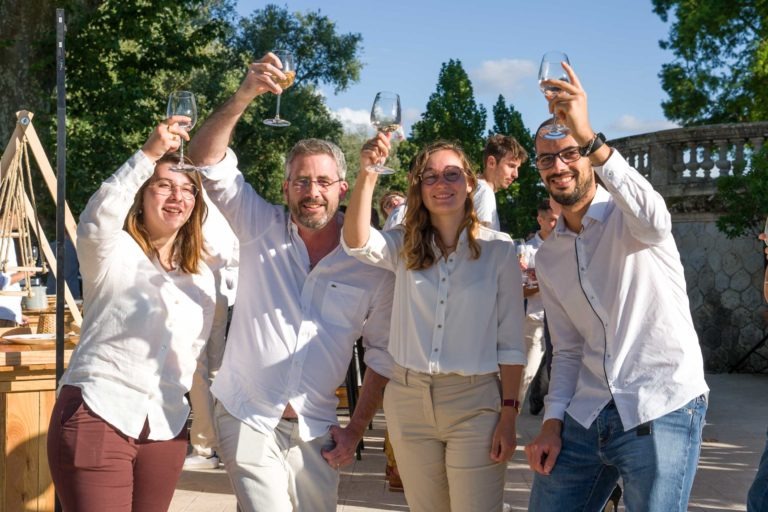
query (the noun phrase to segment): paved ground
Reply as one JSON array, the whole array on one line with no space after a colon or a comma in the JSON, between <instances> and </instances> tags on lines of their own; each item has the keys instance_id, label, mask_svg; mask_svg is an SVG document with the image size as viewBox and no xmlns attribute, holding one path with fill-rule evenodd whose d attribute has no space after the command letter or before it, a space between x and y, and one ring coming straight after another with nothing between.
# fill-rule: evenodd
<instances>
[{"instance_id":1,"label":"paved ground","mask_svg":"<svg viewBox=\"0 0 768 512\"><path fill-rule=\"evenodd\" d=\"M708 381L711 388L710 406L704 433L704 443L689 510L693 512L728 511L745 511L744 503L747 490L754 476L765 442L765 433L768 426L768 375L708 375ZM384 478L385 459L382 452L384 417L379 415L366 436L362 459L343 471L339 492L338 512L391 511L408 511L403 494L388 492ZM184 471L178 485L170 510L174 512L235 512L236 504L225 471L219 470ZM518 422L519 444L518 452L508 467L505 501L510 504L512 511L526 511L532 476L520 448L538 432L540 419L523 413Z\"/></svg>"}]
</instances>

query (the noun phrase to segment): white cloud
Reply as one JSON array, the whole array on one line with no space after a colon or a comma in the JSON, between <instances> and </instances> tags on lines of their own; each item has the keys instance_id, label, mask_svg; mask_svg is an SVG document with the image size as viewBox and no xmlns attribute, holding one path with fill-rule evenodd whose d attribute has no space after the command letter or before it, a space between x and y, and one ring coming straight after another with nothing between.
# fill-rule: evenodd
<instances>
[{"instance_id":1,"label":"white cloud","mask_svg":"<svg viewBox=\"0 0 768 512\"><path fill-rule=\"evenodd\" d=\"M641 134L663 130L678 128L680 125L668 120L647 120L639 119L632 115L626 114L619 117L609 125L610 130L614 132L622 132L628 135Z\"/></svg>"},{"instance_id":2,"label":"white cloud","mask_svg":"<svg viewBox=\"0 0 768 512\"><path fill-rule=\"evenodd\" d=\"M370 111L366 110L356 110L346 107L344 107L332 112L333 116L337 118L342 123L344 131L350 133L360 132L360 131L373 133L373 129L370 123Z\"/></svg>"},{"instance_id":3,"label":"white cloud","mask_svg":"<svg viewBox=\"0 0 768 512\"><path fill-rule=\"evenodd\" d=\"M520 59L501 59L493 61L483 61L479 68L472 70L469 74L476 92L480 94L490 94L495 95L502 94L509 97L524 87L529 87L537 72L537 65L532 61Z\"/></svg>"}]
</instances>

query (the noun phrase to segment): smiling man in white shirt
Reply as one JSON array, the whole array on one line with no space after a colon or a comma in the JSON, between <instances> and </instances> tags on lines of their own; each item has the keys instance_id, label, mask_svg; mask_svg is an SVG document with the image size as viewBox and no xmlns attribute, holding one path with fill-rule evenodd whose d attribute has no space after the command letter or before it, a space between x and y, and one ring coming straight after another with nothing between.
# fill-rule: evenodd
<instances>
[{"instance_id":1,"label":"smiling man in white shirt","mask_svg":"<svg viewBox=\"0 0 768 512\"><path fill-rule=\"evenodd\" d=\"M625 484L624 497L627 510L686 512L700 450L708 390L704 379L702 355L692 321L680 257L671 232L671 217L660 194L590 127L585 93L572 69L563 63L571 83L553 79L549 84L565 92L550 99L550 107L570 132L564 139L546 139L546 126L540 127L536 139L536 166L551 197L562 206L562 213L554 232L536 254L536 270L554 348L550 386L541 433L525 450L535 476L528 509L539 511L571 511L601 510L621 476Z\"/></svg>"},{"instance_id":2,"label":"smiling man in white shirt","mask_svg":"<svg viewBox=\"0 0 768 512\"><path fill-rule=\"evenodd\" d=\"M342 151L330 142L314 139L300 140L287 155L283 188L287 206L269 204L245 183L233 152L227 146L237 121L254 98L266 92L281 93L276 81L283 78L280 61L271 53L252 65L237 93L208 117L190 146L190 155L197 164L210 166L202 170L209 195L227 219L240 241L240 267L237 297L222 365L211 389L218 402L215 410L219 449L242 511L336 511L339 467L352 462L356 446L376 410L392 368L392 359L387 350L393 283L392 273L362 263L347 255L339 246L343 216L336 211L348 188L345 178L346 164ZM366 344L364 385L349 425L342 429L337 425L335 391L345 378L355 341L362 335Z\"/></svg>"}]
</instances>

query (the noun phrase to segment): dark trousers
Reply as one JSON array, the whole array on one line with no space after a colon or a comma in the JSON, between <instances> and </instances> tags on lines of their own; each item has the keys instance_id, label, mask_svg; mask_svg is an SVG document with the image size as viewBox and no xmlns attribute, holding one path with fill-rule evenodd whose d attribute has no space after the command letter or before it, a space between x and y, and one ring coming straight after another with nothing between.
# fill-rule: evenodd
<instances>
[{"instance_id":1,"label":"dark trousers","mask_svg":"<svg viewBox=\"0 0 768 512\"><path fill-rule=\"evenodd\" d=\"M175 439L164 441L148 441L149 428L147 422L138 440L121 433L89 409L83 400L80 388L64 385L53 410L47 439L48 459L56 492L65 512L165 512L169 507L186 453L186 432L185 428Z\"/></svg>"}]
</instances>

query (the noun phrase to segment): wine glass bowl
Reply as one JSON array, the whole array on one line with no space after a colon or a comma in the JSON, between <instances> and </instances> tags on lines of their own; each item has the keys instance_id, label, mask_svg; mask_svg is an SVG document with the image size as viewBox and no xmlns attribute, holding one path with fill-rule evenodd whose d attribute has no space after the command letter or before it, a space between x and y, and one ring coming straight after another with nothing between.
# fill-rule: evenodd
<instances>
[{"instance_id":1,"label":"wine glass bowl","mask_svg":"<svg viewBox=\"0 0 768 512\"><path fill-rule=\"evenodd\" d=\"M547 99L549 99L562 93L562 89L558 87L550 85L541 85L544 80L558 80L570 82L570 80L567 73L562 65L563 62L570 64L568 57L565 53L557 51L551 51L544 54L541 61L538 78L539 82L539 87ZM551 124L546 125L541 128L540 133L543 138L550 139L560 139L565 137L568 133L569 129L558 122L556 114L553 113L553 118Z\"/></svg>"},{"instance_id":2,"label":"wine glass bowl","mask_svg":"<svg viewBox=\"0 0 768 512\"><path fill-rule=\"evenodd\" d=\"M274 50L272 53L280 59L282 67L281 69L286 78L281 79L274 75L272 80L284 90L292 86L295 80L296 74L294 59L292 53L286 50ZM282 94L277 95L276 113L274 117L263 120L263 124L274 127L285 127L290 126L290 122L280 117L280 103Z\"/></svg>"},{"instance_id":3,"label":"wine glass bowl","mask_svg":"<svg viewBox=\"0 0 768 512\"><path fill-rule=\"evenodd\" d=\"M188 132L194 127L197 121L197 107L194 93L187 91L174 91L169 96L166 114L168 118L179 115L188 117L190 121L181 121L177 123L178 128L182 129ZM184 139L181 137L180 150L180 159L179 163L171 167L171 170L178 171L184 171L186 172L196 170L196 167L185 162L183 149Z\"/></svg>"},{"instance_id":4,"label":"wine glass bowl","mask_svg":"<svg viewBox=\"0 0 768 512\"><path fill-rule=\"evenodd\" d=\"M400 98L398 94L386 91L377 93L372 107L370 118L372 124L379 132L388 133L393 133L400 129L401 123L401 109ZM382 161L368 167L368 170L374 171L383 174L391 174L396 171L384 165L385 161Z\"/></svg>"}]
</instances>

